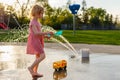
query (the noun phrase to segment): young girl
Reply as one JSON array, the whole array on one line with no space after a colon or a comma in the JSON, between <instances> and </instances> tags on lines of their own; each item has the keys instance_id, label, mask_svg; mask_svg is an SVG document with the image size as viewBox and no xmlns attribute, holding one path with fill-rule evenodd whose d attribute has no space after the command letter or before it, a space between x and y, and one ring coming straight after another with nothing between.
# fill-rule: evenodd
<instances>
[{"instance_id":1,"label":"young girl","mask_svg":"<svg viewBox=\"0 0 120 80\"><path fill-rule=\"evenodd\" d=\"M41 26L42 26L39 22L38 20L42 18L43 16L44 9L40 6L38 5L34 5L32 9L31 8L31 13L30 13L32 18L31 19L29 26L29 34L27 44L27 54L31 54L36 56L36 58L34 62L33 62L31 66L28 67L29 72L30 72L33 77L42 77L43 75L38 73L37 71L39 63L45 58L45 53L43 47L44 49L44 38L45 36L48 38L50 38L45 35L49 35L47 34L53 35L53 33L51 32L42 32L41 30Z\"/></svg>"}]
</instances>

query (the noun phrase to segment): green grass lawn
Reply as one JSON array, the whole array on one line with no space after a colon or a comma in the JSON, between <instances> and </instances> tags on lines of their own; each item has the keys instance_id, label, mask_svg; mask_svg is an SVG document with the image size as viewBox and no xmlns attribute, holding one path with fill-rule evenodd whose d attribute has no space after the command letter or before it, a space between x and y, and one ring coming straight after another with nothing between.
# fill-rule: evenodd
<instances>
[{"instance_id":1,"label":"green grass lawn","mask_svg":"<svg viewBox=\"0 0 120 80\"><path fill-rule=\"evenodd\" d=\"M116 45L120 45L120 30L77 30L75 34L76 35L73 35L73 31L71 30L64 30L63 32L63 36L71 43L79 43L94 44L103 44ZM0 42L7 42L10 36L11 38L13 35L13 33L9 33L9 31L4 31L0 30ZM24 41L26 41L25 39Z\"/></svg>"},{"instance_id":2,"label":"green grass lawn","mask_svg":"<svg viewBox=\"0 0 120 80\"><path fill-rule=\"evenodd\" d=\"M64 31L63 36L67 38L71 43L80 43L95 44L105 44L116 45L120 45L120 30L80 30L76 31L75 35L73 35L73 31L69 30L65 30L67 31Z\"/></svg>"}]
</instances>

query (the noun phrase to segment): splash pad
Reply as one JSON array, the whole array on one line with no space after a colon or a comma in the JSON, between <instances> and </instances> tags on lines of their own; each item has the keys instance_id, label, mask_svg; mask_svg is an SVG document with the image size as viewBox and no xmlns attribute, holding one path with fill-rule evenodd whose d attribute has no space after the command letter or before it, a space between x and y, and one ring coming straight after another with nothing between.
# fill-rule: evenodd
<instances>
[{"instance_id":1,"label":"splash pad","mask_svg":"<svg viewBox=\"0 0 120 80\"><path fill-rule=\"evenodd\" d=\"M74 54L71 56L75 56L74 57L78 55L78 53L75 49L64 36L62 36L63 31L62 30L58 31L54 30L52 27L48 26L43 26L42 29L43 32L49 32L49 31L54 33L56 35L52 37L51 40L57 42L72 52ZM65 43L66 43L66 44L65 45Z\"/></svg>"},{"instance_id":2,"label":"splash pad","mask_svg":"<svg viewBox=\"0 0 120 80\"><path fill-rule=\"evenodd\" d=\"M71 80L77 80L81 79L84 80L90 79L89 80L120 80L119 68L120 64L119 65L120 59L120 55L118 54L97 53L93 53L89 56L91 56L89 63L88 60L85 64L85 61L81 61L81 57L79 60L72 59L68 57L70 55L66 53L71 53L71 51L69 51L63 48L60 48L60 46L57 46L57 43L47 43L44 45L48 47L45 47L46 54L47 58L39 65L41 65L39 69L40 72L44 74L44 77L39 80L52 80L56 79ZM26 68L28 68L26 67L32 63L34 59L33 56L25 54L26 45L0 45L0 79L3 80L18 80L16 79L23 80L27 80L25 79L31 80L31 76ZM58 61L60 60L63 59L67 60L68 65L67 66L67 70L62 70L58 72L57 70L57 72L53 69L52 65L54 61ZM56 46L51 46L51 45L55 45ZM75 47L79 47L81 46L77 46Z\"/></svg>"},{"instance_id":3,"label":"splash pad","mask_svg":"<svg viewBox=\"0 0 120 80\"><path fill-rule=\"evenodd\" d=\"M48 26L43 26L42 29L43 32L53 32L54 34L54 35L51 39L52 42L57 42L58 43L67 49L71 51L71 55L75 57L76 55L77 57L78 53L75 49L63 35L62 37L63 31L62 30L58 31L54 30L52 27ZM8 34L12 34L14 36L8 37L10 36L5 37L6 40L11 43L13 42L17 42L26 41L26 40L28 36L28 24L22 25L24 27L22 28L23 27L18 27L18 29L16 30L12 30L8 32Z\"/></svg>"}]
</instances>

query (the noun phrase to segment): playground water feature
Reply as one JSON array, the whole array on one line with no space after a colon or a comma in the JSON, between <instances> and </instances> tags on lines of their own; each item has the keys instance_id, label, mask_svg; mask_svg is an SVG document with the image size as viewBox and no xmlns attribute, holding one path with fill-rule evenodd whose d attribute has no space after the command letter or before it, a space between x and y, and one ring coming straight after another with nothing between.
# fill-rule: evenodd
<instances>
[{"instance_id":1,"label":"playground water feature","mask_svg":"<svg viewBox=\"0 0 120 80\"><path fill-rule=\"evenodd\" d=\"M39 72L44 74L44 77L37 79L38 80L81 80L102 80L120 80L120 71L119 73L120 67L119 69L120 63L119 65L120 59L120 55L118 54L96 53L92 53L90 56L90 58L89 62L85 63L80 60L82 60L81 57L78 59L71 59L68 55L70 54L67 54L72 52L62 48L59 47L61 46L51 46L53 43L48 44L47 42L45 45L46 58L47 57L40 65L39 70ZM33 56L25 54L26 44L24 45L0 45L0 80L32 80L32 78L27 69L27 65L28 66L33 62L34 58ZM52 67L53 62L56 61L61 60L63 59L67 60L67 70L63 71L56 72Z\"/></svg>"},{"instance_id":2,"label":"playground water feature","mask_svg":"<svg viewBox=\"0 0 120 80\"><path fill-rule=\"evenodd\" d=\"M110 80L119 80L120 78L119 67L120 65L118 64L120 60L120 55L113 55L105 53L90 54L90 59L87 59L87 62L82 60L81 55L82 54L75 53L79 51L76 51L70 47L71 45L68 41L66 44L62 42L65 41L65 42L67 41L63 39L65 38L60 36L55 36L51 38L53 42L54 41L55 41L59 43L68 49L69 50L67 50L63 48L61 49L57 44L53 46L51 46L53 43L47 47L45 47L46 55L47 58L43 61L40 65L39 71L45 75L43 78L37 79L40 80L63 80L86 80L103 80L101 79ZM34 60L33 56L25 54L26 45L0 45L0 80L30 80L32 79L27 69L27 65L28 67ZM9 33L14 33L10 40L9 39L10 43L16 41L14 42L19 42L19 40L27 38L28 34L27 28L29 27L26 25L28 27L22 28L11 32ZM60 60L63 59L67 60L68 65L67 66L67 70L65 71L56 72L52 67L53 62L56 61ZM48 26L45 26L41 29L45 32L46 31L51 31L55 33L57 31L52 28ZM71 52L75 55L76 55L80 58L75 58L73 59L69 57L69 55ZM47 46L47 45L48 44L44 45ZM107 74L102 74L105 73ZM79 49L79 46L78 47Z\"/></svg>"},{"instance_id":3,"label":"playground water feature","mask_svg":"<svg viewBox=\"0 0 120 80\"><path fill-rule=\"evenodd\" d=\"M51 38L51 40L57 42L68 49L69 50L76 56L78 53L75 49L64 36L60 35L58 35L56 36ZM47 32L48 31L49 32L50 31L54 33L58 32L51 27L49 26L43 26L42 28L43 32ZM64 42L64 43L62 42L63 40ZM64 44L65 42L67 44ZM61 38L61 39L60 40L60 38Z\"/></svg>"},{"instance_id":4,"label":"playground water feature","mask_svg":"<svg viewBox=\"0 0 120 80\"><path fill-rule=\"evenodd\" d=\"M24 24L26 25L22 25L22 27L18 27L17 31L15 28L15 30L11 30L8 34L11 34L11 32L13 36L12 36L8 38L7 37L4 39L8 39L8 42L14 42L25 41L28 36L28 24ZM66 48L71 51L72 55L77 56L78 54L78 53L74 48L64 36L58 34L54 36L51 38L51 41L57 42ZM56 33L57 31L52 28L53 27L47 26L43 26L42 29L43 32L51 32Z\"/></svg>"}]
</instances>

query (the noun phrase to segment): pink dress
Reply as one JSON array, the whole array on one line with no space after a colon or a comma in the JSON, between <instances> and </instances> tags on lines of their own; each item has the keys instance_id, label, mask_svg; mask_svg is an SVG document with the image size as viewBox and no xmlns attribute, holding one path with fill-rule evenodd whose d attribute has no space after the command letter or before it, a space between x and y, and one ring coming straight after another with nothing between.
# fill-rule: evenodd
<instances>
[{"instance_id":1,"label":"pink dress","mask_svg":"<svg viewBox=\"0 0 120 80\"><path fill-rule=\"evenodd\" d=\"M35 26L40 33L41 31L41 24L35 20L34 19L32 20L31 21L29 25L29 34L27 44L27 54L40 54L44 53L44 36L37 36L33 33L32 29L33 25L35 25L34 28Z\"/></svg>"}]
</instances>

